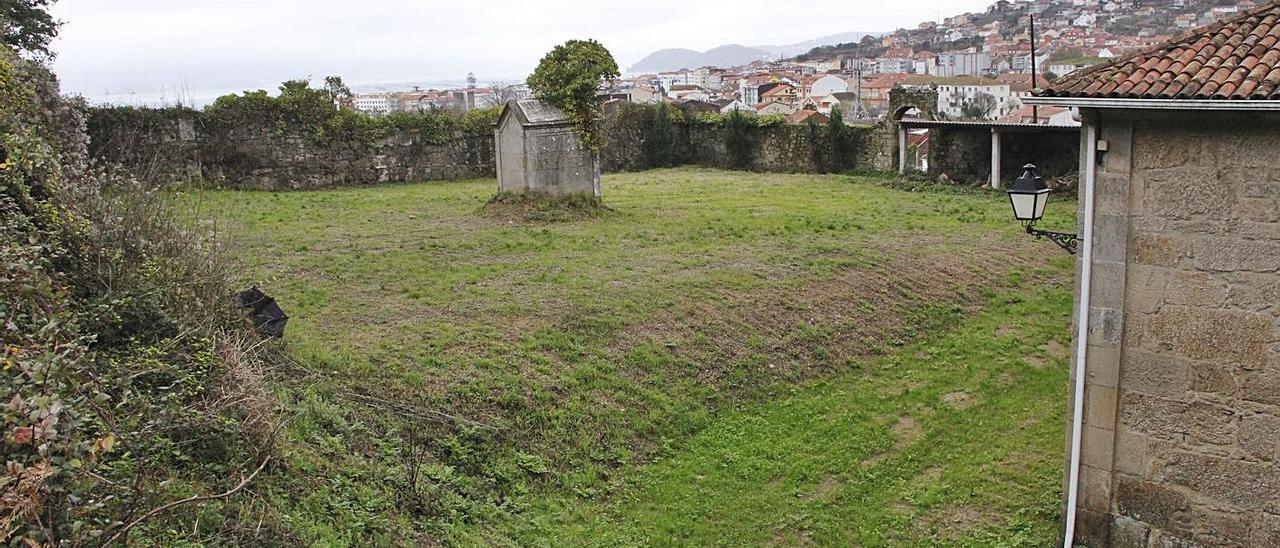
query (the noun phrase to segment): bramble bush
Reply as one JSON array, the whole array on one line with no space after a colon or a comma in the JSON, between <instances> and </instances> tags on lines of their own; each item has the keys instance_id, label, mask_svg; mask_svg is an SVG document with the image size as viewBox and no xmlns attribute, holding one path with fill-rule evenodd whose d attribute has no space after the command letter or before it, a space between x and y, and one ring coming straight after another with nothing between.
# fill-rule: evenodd
<instances>
[{"instance_id":1,"label":"bramble bush","mask_svg":"<svg viewBox=\"0 0 1280 548\"><path fill-rule=\"evenodd\" d=\"M4 467L0 472L0 542L36 546L101 544L135 534L159 543L181 540L237 542L235 497L216 497L199 506L192 497L225 491L268 463L274 453L275 411L261 384L261 369L273 347L258 344L232 305L231 269L215 239L176 220L172 197L133 181L110 177L88 163L84 123L78 105L60 98L55 77L41 64L0 48L0 443Z\"/></svg>"}]
</instances>

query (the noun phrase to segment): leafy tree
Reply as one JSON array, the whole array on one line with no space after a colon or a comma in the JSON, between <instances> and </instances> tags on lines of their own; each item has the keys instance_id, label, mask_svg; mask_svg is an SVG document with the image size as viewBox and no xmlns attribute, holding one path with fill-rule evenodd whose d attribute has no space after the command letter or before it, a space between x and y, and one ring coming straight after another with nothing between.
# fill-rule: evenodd
<instances>
[{"instance_id":1,"label":"leafy tree","mask_svg":"<svg viewBox=\"0 0 1280 548\"><path fill-rule=\"evenodd\" d=\"M48 49L49 43L57 34L61 22L54 20L47 10L55 0L5 0L0 3L0 30L3 34L4 43L21 53L32 54L39 57L47 57L51 55Z\"/></svg>"},{"instance_id":2,"label":"leafy tree","mask_svg":"<svg viewBox=\"0 0 1280 548\"><path fill-rule=\"evenodd\" d=\"M280 92L279 101L285 112L299 122L305 123L325 120L333 115L337 108L333 101L333 96L328 89L311 88L309 80L303 79L284 81L279 88Z\"/></svg>"},{"instance_id":3,"label":"leafy tree","mask_svg":"<svg viewBox=\"0 0 1280 548\"><path fill-rule=\"evenodd\" d=\"M844 170L847 165L846 151L848 147L849 132L843 120L843 114L838 106L834 106L829 115L829 120L827 124L827 139L829 148L827 170L831 172L839 172Z\"/></svg>"},{"instance_id":4,"label":"leafy tree","mask_svg":"<svg viewBox=\"0 0 1280 548\"><path fill-rule=\"evenodd\" d=\"M340 108L352 108L354 95L351 89L346 85L341 76L334 75L332 76L327 76L324 80L323 90L329 97L332 102L340 106Z\"/></svg>"},{"instance_id":5,"label":"leafy tree","mask_svg":"<svg viewBox=\"0 0 1280 548\"><path fill-rule=\"evenodd\" d=\"M973 98L965 101L961 108L962 118L970 120L988 120L994 113L997 101L994 96L984 92L977 92Z\"/></svg>"},{"instance_id":6,"label":"leafy tree","mask_svg":"<svg viewBox=\"0 0 1280 548\"><path fill-rule=\"evenodd\" d=\"M648 140L644 144L644 151L647 157L647 162L650 167L665 167L673 165L673 150L675 142L675 128L672 117L672 107L664 103L659 102L653 106L652 112L651 129Z\"/></svg>"},{"instance_id":7,"label":"leafy tree","mask_svg":"<svg viewBox=\"0 0 1280 548\"><path fill-rule=\"evenodd\" d=\"M527 82L529 86L538 97L562 109L575 126L575 130L584 148L596 152L602 147L605 139L601 123L603 115L597 92L600 82L617 78L620 74L616 61L606 48L594 40L571 40L556 47L543 58Z\"/></svg>"},{"instance_id":8,"label":"leafy tree","mask_svg":"<svg viewBox=\"0 0 1280 548\"><path fill-rule=\"evenodd\" d=\"M722 129L725 134L725 145L730 167L737 169L749 169L753 161L753 143L751 133L754 121L740 111L735 109L724 118Z\"/></svg>"}]
</instances>

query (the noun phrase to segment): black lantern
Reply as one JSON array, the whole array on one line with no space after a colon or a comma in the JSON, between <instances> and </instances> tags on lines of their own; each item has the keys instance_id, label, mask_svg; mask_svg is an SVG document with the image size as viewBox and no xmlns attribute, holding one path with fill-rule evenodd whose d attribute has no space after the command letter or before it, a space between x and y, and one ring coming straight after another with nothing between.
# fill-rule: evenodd
<instances>
[{"instance_id":1,"label":"black lantern","mask_svg":"<svg viewBox=\"0 0 1280 548\"><path fill-rule=\"evenodd\" d=\"M1025 225L1027 233L1039 238L1048 238L1072 255L1076 253L1078 237L1074 234L1047 231L1034 228L1035 223L1043 217L1050 189L1038 173L1035 164L1026 164L1022 175L1011 185L1007 191L1015 218Z\"/></svg>"},{"instance_id":2,"label":"black lantern","mask_svg":"<svg viewBox=\"0 0 1280 548\"><path fill-rule=\"evenodd\" d=\"M1009 188L1007 192L1016 219L1025 223L1033 224L1042 218L1050 189L1045 183L1043 178L1036 171L1036 167L1033 163L1023 166L1024 172Z\"/></svg>"}]
</instances>

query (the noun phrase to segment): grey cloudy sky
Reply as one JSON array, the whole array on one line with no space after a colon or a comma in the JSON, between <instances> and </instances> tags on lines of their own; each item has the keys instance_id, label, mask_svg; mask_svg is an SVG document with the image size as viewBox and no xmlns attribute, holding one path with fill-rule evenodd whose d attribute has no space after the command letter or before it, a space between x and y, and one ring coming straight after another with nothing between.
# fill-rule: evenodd
<instances>
[{"instance_id":1,"label":"grey cloudy sky","mask_svg":"<svg viewBox=\"0 0 1280 548\"><path fill-rule=\"evenodd\" d=\"M342 74L350 83L457 81L474 71L482 81L522 79L550 47L571 38L595 38L611 49L623 69L653 50L674 46L703 50L729 43L748 45L795 43L838 32L890 30L957 13L982 10L992 0L909 0L889 1L807 0L803 2L723 0L646 0L614 3L559 0L456 0L445 2L414 0L58 0L53 11L65 24L55 45L58 55L55 66L67 91L102 100L132 93L142 97L189 92L267 87L285 78Z\"/></svg>"}]
</instances>

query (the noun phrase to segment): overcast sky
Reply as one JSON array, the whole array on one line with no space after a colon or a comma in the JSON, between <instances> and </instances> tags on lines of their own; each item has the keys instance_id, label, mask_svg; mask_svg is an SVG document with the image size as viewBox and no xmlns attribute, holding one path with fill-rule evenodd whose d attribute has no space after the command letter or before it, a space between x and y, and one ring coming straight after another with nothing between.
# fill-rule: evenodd
<instances>
[{"instance_id":1,"label":"overcast sky","mask_svg":"<svg viewBox=\"0 0 1280 548\"><path fill-rule=\"evenodd\" d=\"M595 38L611 50L623 69L653 50L675 46L703 50L729 43L752 45L795 43L838 32L891 30L948 15L984 9L991 0L915 0L887 1L807 0L803 2L723 0L643 0L636 2L577 2L565 0L453 0L448 2L401 0L58 0L53 11L65 24L55 45L58 56L55 65L66 91L100 99L132 93L150 98L160 92L171 94L269 87L286 78L340 74L349 82L457 82L473 71L482 82L522 79L549 48L571 38Z\"/></svg>"}]
</instances>

